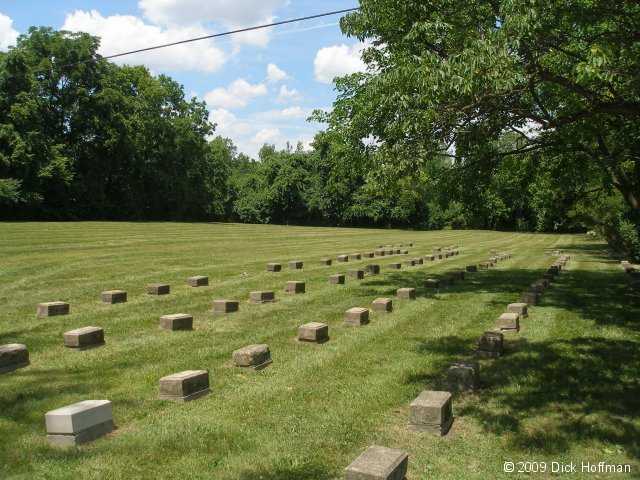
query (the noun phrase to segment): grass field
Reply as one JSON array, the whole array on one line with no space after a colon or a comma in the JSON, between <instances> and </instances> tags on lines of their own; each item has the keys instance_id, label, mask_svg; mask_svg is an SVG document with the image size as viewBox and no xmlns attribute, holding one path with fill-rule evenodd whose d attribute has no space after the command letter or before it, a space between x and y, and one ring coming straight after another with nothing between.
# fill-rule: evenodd
<instances>
[{"instance_id":1,"label":"grass field","mask_svg":"<svg viewBox=\"0 0 640 480\"><path fill-rule=\"evenodd\" d=\"M163 478L269 480L342 478L342 470L369 444L405 449L410 455L409 479L477 479L533 477L503 472L504 461L575 462L579 470L569 478L612 478L606 474L580 473L580 462L630 464L633 473L614 478L640 477L640 298L629 289L622 269L604 254L604 245L581 236L520 234L473 231L420 232L210 224L138 223L1 223L0 228L0 343L25 343L30 350L31 366L0 377L0 478L158 479ZM566 270L522 324L521 334L509 336L505 357L481 361L482 389L476 393L455 395L453 429L443 439L406 430L409 403L424 389L439 388L448 363L470 353L478 336L553 262L549 249L562 249L573 257ZM462 254L446 261L394 271L384 267L393 259L376 259L383 273L341 286L328 285L328 275L346 271L345 265L319 266L320 257L371 250L378 245L414 241L409 257L431 252L433 246L460 245ZM47 446L44 412L85 399L111 399L117 431L92 443L66 451ZM196 401L181 405L157 400L159 377L189 369L209 369L213 393ZM434 295L420 287L425 276L485 260L491 249L510 251L515 257ZM367 306L377 297L390 296L401 286L418 286L418 300L394 300L394 313L373 315L369 326L351 329L342 325L343 311L354 306ZM230 362L232 350L253 343L268 343L275 363L260 372L238 371ZM62 332L87 325L104 326L107 345L80 353L63 348ZM331 340L322 346L295 342L298 325L313 321L329 323ZM193 332L167 332L158 329L158 316L181 312L194 314ZM69 316L36 319L37 302L67 300L73 308ZM240 299L240 313L216 318L210 312L213 298ZM277 303L251 306L246 302L250 290L277 290ZM99 292L117 288L129 291L128 304L102 305ZM153 298L144 293L145 284L160 281L172 284L171 295ZM282 290L287 280L306 280L307 294L286 297ZM195 289L185 286L186 276L209 275L211 286ZM264 268L269 260L285 263L283 272L269 275ZM303 271L288 271L286 261L296 259L306 261ZM536 478L556 478L548 472L532 475Z\"/></svg>"}]
</instances>

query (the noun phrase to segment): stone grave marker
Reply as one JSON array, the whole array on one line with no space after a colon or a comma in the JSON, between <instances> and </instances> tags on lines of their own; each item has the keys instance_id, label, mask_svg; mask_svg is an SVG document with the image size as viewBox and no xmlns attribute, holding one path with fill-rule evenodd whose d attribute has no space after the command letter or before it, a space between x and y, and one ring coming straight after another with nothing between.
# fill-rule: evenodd
<instances>
[{"instance_id":1,"label":"stone grave marker","mask_svg":"<svg viewBox=\"0 0 640 480\"><path fill-rule=\"evenodd\" d=\"M159 381L159 399L177 402L187 402L204 396L210 393L209 374L207 370L189 370L162 377Z\"/></svg>"},{"instance_id":2,"label":"stone grave marker","mask_svg":"<svg viewBox=\"0 0 640 480\"><path fill-rule=\"evenodd\" d=\"M45 421L48 441L51 445L61 447L70 447L92 441L111 432L114 427L111 401L106 400L86 400L64 407L50 411L45 414Z\"/></svg>"}]
</instances>

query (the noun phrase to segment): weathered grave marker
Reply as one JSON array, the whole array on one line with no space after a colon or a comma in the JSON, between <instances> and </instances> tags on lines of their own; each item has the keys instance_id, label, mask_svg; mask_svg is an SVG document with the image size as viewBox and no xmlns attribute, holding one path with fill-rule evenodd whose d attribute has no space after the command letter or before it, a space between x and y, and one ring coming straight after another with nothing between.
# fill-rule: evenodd
<instances>
[{"instance_id":1,"label":"weathered grave marker","mask_svg":"<svg viewBox=\"0 0 640 480\"><path fill-rule=\"evenodd\" d=\"M271 291L254 291L250 292L249 303L256 304L260 304L267 303L275 301L275 292Z\"/></svg>"},{"instance_id":2,"label":"weathered grave marker","mask_svg":"<svg viewBox=\"0 0 640 480\"><path fill-rule=\"evenodd\" d=\"M206 276L193 276L188 278L187 279L187 285L191 287L195 287L208 286L209 284L209 278Z\"/></svg>"},{"instance_id":3,"label":"weathered grave marker","mask_svg":"<svg viewBox=\"0 0 640 480\"><path fill-rule=\"evenodd\" d=\"M50 411L45 414L45 421L48 441L52 446L67 447L74 446L94 440L111 432L114 427L111 401L105 400L86 400L64 407Z\"/></svg>"},{"instance_id":4,"label":"weathered grave marker","mask_svg":"<svg viewBox=\"0 0 640 480\"><path fill-rule=\"evenodd\" d=\"M365 274L364 270L360 269L352 269L347 271L348 276L355 279L360 280L364 278L364 274Z\"/></svg>"},{"instance_id":5,"label":"weathered grave marker","mask_svg":"<svg viewBox=\"0 0 640 480\"><path fill-rule=\"evenodd\" d=\"M355 307L349 309L345 312L344 319L345 325L354 326L360 326L365 325L369 323L369 310L365 308Z\"/></svg>"},{"instance_id":6,"label":"weathered grave marker","mask_svg":"<svg viewBox=\"0 0 640 480\"><path fill-rule=\"evenodd\" d=\"M298 340L302 342L323 343L329 340L328 330L329 326L323 323L316 322L312 322L303 325L299 327L298 332Z\"/></svg>"},{"instance_id":7,"label":"weathered grave marker","mask_svg":"<svg viewBox=\"0 0 640 480\"><path fill-rule=\"evenodd\" d=\"M285 288L285 292L289 294L302 294L306 292L306 283L301 281L288 281L286 284Z\"/></svg>"},{"instance_id":8,"label":"weathered grave marker","mask_svg":"<svg viewBox=\"0 0 640 480\"><path fill-rule=\"evenodd\" d=\"M377 312L381 312L388 313L393 311L393 303L391 299L387 298L377 298L372 303L372 307L373 311Z\"/></svg>"},{"instance_id":9,"label":"weathered grave marker","mask_svg":"<svg viewBox=\"0 0 640 480\"><path fill-rule=\"evenodd\" d=\"M303 262L298 260L293 260L295 261L289 261L288 266L289 264L289 269L291 269L298 270L303 269Z\"/></svg>"},{"instance_id":10,"label":"weathered grave marker","mask_svg":"<svg viewBox=\"0 0 640 480\"><path fill-rule=\"evenodd\" d=\"M334 274L329 277L329 283L335 285L340 284L344 284L345 282L345 275L343 274Z\"/></svg>"},{"instance_id":11,"label":"weathered grave marker","mask_svg":"<svg viewBox=\"0 0 640 480\"><path fill-rule=\"evenodd\" d=\"M515 313L519 315L522 319L528 317L528 304L523 302L518 302L520 303L513 303L508 305L507 310L509 312Z\"/></svg>"},{"instance_id":12,"label":"weathered grave marker","mask_svg":"<svg viewBox=\"0 0 640 480\"><path fill-rule=\"evenodd\" d=\"M416 298L416 289L414 288L401 288L397 290L397 297L403 299L415 300Z\"/></svg>"},{"instance_id":13,"label":"weathered grave marker","mask_svg":"<svg viewBox=\"0 0 640 480\"><path fill-rule=\"evenodd\" d=\"M53 302L47 302L38 304L37 309L37 317L49 317L61 315L65 315L69 314L70 310L70 306L68 303L60 301Z\"/></svg>"},{"instance_id":14,"label":"weathered grave marker","mask_svg":"<svg viewBox=\"0 0 640 480\"><path fill-rule=\"evenodd\" d=\"M282 265L279 263L268 263L267 266L267 271L270 272L280 272L282 269Z\"/></svg>"},{"instance_id":15,"label":"weathered grave marker","mask_svg":"<svg viewBox=\"0 0 640 480\"><path fill-rule=\"evenodd\" d=\"M221 299L219 300L214 300L213 305L213 314L223 314L237 312L239 309L239 301Z\"/></svg>"},{"instance_id":16,"label":"weathered grave marker","mask_svg":"<svg viewBox=\"0 0 640 480\"><path fill-rule=\"evenodd\" d=\"M147 294L152 295L166 295L170 293L170 285L161 283L155 283L146 285L146 290Z\"/></svg>"},{"instance_id":17,"label":"weathered grave marker","mask_svg":"<svg viewBox=\"0 0 640 480\"><path fill-rule=\"evenodd\" d=\"M503 354L504 336L501 332L493 330L491 331L487 331L479 338L477 346L476 355L483 358L495 358L499 357Z\"/></svg>"},{"instance_id":18,"label":"weathered grave marker","mask_svg":"<svg viewBox=\"0 0 640 480\"><path fill-rule=\"evenodd\" d=\"M193 326L193 316L188 314L179 313L177 314L172 314L161 316L159 324L161 329L169 330L173 331L182 330L192 330Z\"/></svg>"},{"instance_id":19,"label":"weathered grave marker","mask_svg":"<svg viewBox=\"0 0 640 480\"><path fill-rule=\"evenodd\" d=\"M187 402L204 396L210 393L209 374L207 370L189 370L162 377L159 381L159 399L177 402Z\"/></svg>"},{"instance_id":20,"label":"weathered grave marker","mask_svg":"<svg viewBox=\"0 0 640 480\"><path fill-rule=\"evenodd\" d=\"M402 268L402 264L400 263L392 263L388 265L390 269L400 269Z\"/></svg>"},{"instance_id":21,"label":"weathered grave marker","mask_svg":"<svg viewBox=\"0 0 640 480\"><path fill-rule=\"evenodd\" d=\"M101 300L103 303L112 304L123 303L127 302L127 292L122 290L108 290L110 291L105 291L101 293Z\"/></svg>"},{"instance_id":22,"label":"weathered grave marker","mask_svg":"<svg viewBox=\"0 0 640 480\"><path fill-rule=\"evenodd\" d=\"M30 364L28 348L22 344L17 344L12 344L0 345L0 374L10 372L27 366Z\"/></svg>"},{"instance_id":23,"label":"weathered grave marker","mask_svg":"<svg viewBox=\"0 0 640 480\"><path fill-rule=\"evenodd\" d=\"M445 435L449 430L453 422L451 393L440 391L424 391L410 404L409 427L412 430L432 433L438 435Z\"/></svg>"},{"instance_id":24,"label":"weathered grave marker","mask_svg":"<svg viewBox=\"0 0 640 480\"><path fill-rule=\"evenodd\" d=\"M104 328L89 326L65 332L63 336L65 347L82 350L104 345Z\"/></svg>"},{"instance_id":25,"label":"weathered grave marker","mask_svg":"<svg viewBox=\"0 0 640 480\"><path fill-rule=\"evenodd\" d=\"M520 317L518 313L508 312L500 315L496 323L496 327L502 331L512 331L519 332L520 328L519 321Z\"/></svg>"},{"instance_id":26,"label":"weathered grave marker","mask_svg":"<svg viewBox=\"0 0 640 480\"><path fill-rule=\"evenodd\" d=\"M478 361L472 361L465 360L452 363L447 372L447 382L448 386L451 391L472 391L477 389L479 385L479 371L480 367Z\"/></svg>"},{"instance_id":27,"label":"weathered grave marker","mask_svg":"<svg viewBox=\"0 0 640 480\"><path fill-rule=\"evenodd\" d=\"M255 370L260 370L272 363L270 351L268 345L264 344L260 344L256 345L250 345L237 350L232 353L233 359L236 366Z\"/></svg>"},{"instance_id":28,"label":"weathered grave marker","mask_svg":"<svg viewBox=\"0 0 640 480\"><path fill-rule=\"evenodd\" d=\"M345 469L345 480L404 480L406 475L408 464L408 455L404 451L400 450L377 446L370 446Z\"/></svg>"}]
</instances>

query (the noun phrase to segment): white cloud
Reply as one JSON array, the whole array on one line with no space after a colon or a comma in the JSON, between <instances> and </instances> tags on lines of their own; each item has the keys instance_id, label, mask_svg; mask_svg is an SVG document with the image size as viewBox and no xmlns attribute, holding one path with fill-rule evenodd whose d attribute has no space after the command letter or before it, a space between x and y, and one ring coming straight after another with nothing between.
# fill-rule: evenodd
<instances>
[{"instance_id":1,"label":"white cloud","mask_svg":"<svg viewBox=\"0 0 640 480\"><path fill-rule=\"evenodd\" d=\"M277 66L276 64L270 63L267 67L267 81L274 83L284 80L288 78L288 74Z\"/></svg>"},{"instance_id":2,"label":"white cloud","mask_svg":"<svg viewBox=\"0 0 640 480\"><path fill-rule=\"evenodd\" d=\"M210 112L209 120L216 124L215 135L220 135L225 137L234 139L248 135L252 132L252 127L249 123L241 121L231 112L225 109L216 109Z\"/></svg>"},{"instance_id":3,"label":"white cloud","mask_svg":"<svg viewBox=\"0 0 640 480\"><path fill-rule=\"evenodd\" d=\"M282 85L279 91L278 100L279 102L300 101L301 97L300 93L295 89L289 89L286 85Z\"/></svg>"},{"instance_id":4,"label":"white cloud","mask_svg":"<svg viewBox=\"0 0 640 480\"><path fill-rule=\"evenodd\" d=\"M257 132L251 140L251 143L261 146L267 143L274 143L282 140L282 134L278 128L264 128Z\"/></svg>"},{"instance_id":5,"label":"white cloud","mask_svg":"<svg viewBox=\"0 0 640 480\"><path fill-rule=\"evenodd\" d=\"M300 107L298 106L294 106L296 107L287 108L280 111L280 115L283 117L288 118L304 118L308 116L308 112L307 112Z\"/></svg>"},{"instance_id":6,"label":"white cloud","mask_svg":"<svg viewBox=\"0 0 640 480\"><path fill-rule=\"evenodd\" d=\"M343 44L324 47L318 51L314 60L314 65L315 77L317 81L328 84L332 82L335 77L362 71L366 71L366 66L361 57L362 50L366 47L361 43L350 46Z\"/></svg>"},{"instance_id":7,"label":"white cloud","mask_svg":"<svg viewBox=\"0 0 640 480\"><path fill-rule=\"evenodd\" d=\"M146 17L155 23L163 25L186 25L214 23L232 29L241 28L266 23L271 23L274 19L275 10L288 4L290 0L209 0L205 1L199 0L139 0L138 5ZM269 29L264 29L240 34L234 37L234 42L262 46L267 46L271 33Z\"/></svg>"},{"instance_id":8,"label":"white cloud","mask_svg":"<svg viewBox=\"0 0 640 480\"><path fill-rule=\"evenodd\" d=\"M17 38L19 34L13 27L13 20L9 17L1 13L0 14L0 51L6 51L9 46L14 46Z\"/></svg>"},{"instance_id":9,"label":"white cloud","mask_svg":"<svg viewBox=\"0 0 640 480\"><path fill-rule=\"evenodd\" d=\"M217 88L205 94L204 98L206 103L212 107L233 108L245 107L251 99L260 96L266 95L267 89L264 84L257 84L253 85L243 79L237 79L226 88L223 87Z\"/></svg>"},{"instance_id":10,"label":"white cloud","mask_svg":"<svg viewBox=\"0 0 640 480\"><path fill-rule=\"evenodd\" d=\"M148 24L137 17L129 15L116 15L104 17L96 10L87 11L77 10L66 16L62 30L81 31L102 37L99 54L106 55L113 54L159 44L168 43L205 35L209 32L199 26L172 27L164 28ZM198 71L213 72L219 69L227 59L224 51L216 47L212 40L202 40L197 46L188 44L168 47L161 50L136 54L114 59L115 62L123 64L144 64L153 70L170 71Z\"/></svg>"}]
</instances>

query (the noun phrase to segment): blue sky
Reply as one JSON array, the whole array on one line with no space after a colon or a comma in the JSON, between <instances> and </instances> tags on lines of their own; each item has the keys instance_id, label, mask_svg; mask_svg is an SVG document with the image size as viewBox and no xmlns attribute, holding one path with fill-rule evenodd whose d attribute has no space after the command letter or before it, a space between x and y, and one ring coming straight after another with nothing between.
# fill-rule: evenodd
<instances>
[{"instance_id":1,"label":"blue sky","mask_svg":"<svg viewBox=\"0 0 640 480\"><path fill-rule=\"evenodd\" d=\"M295 145L299 140L307 145L320 126L306 122L306 118L313 109L330 107L335 97L331 79L335 76L364 69L359 56L362 45L342 35L337 24L339 15L255 32L242 34L215 41L210 40L123 58L119 63L144 64L154 73L165 73L182 83L188 96L195 95L207 102L212 118L218 125L218 133L231 138L241 151L253 156L265 142L281 147L288 141ZM25 32L32 25L44 25L59 29L90 32L103 38L101 53L104 55L226 30L358 6L357 0L164 0L1 0L0 5L0 50L5 50L14 43L17 34Z\"/></svg>"}]
</instances>

